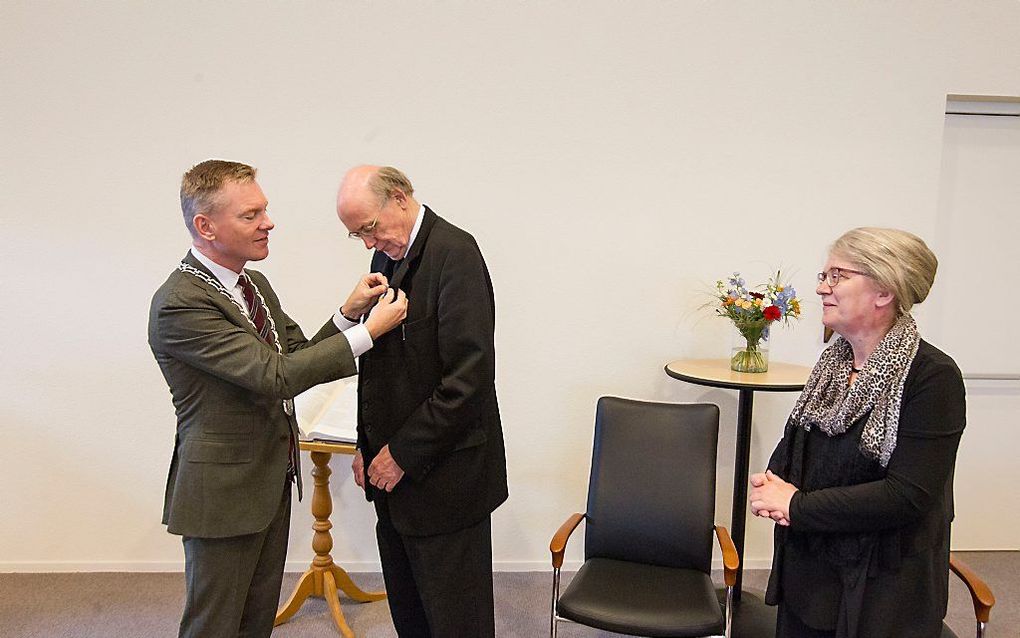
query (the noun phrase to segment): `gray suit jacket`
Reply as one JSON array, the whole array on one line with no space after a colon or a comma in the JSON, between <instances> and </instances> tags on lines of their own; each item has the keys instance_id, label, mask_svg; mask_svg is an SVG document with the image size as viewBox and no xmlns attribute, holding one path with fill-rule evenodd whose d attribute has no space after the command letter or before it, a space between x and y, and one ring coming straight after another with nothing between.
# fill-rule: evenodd
<instances>
[{"instance_id":1,"label":"gray suit jacket","mask_svg":"<svg viewBox=\"0 0 1020 638\"><path fill-rule=\"evenodd\" d=\"M148 330L149 344L169 387L177 417L177 432L166 488L163 519L170 533L201 537L226 537L253 533L265 528L277 511L285 481L291 435L297 440L296 418L285 413L282 403L312 386L357 373L349 343L330 319L311 340L306 339L298 325L286 315L266 278L258 271L246 270L265 299L278 331L282 354L259 338L245 315L219 288L193 274L175 270L156 292L151 303ZM189 252L182 262L215 279Z\"/></svg>"}]
</instances>

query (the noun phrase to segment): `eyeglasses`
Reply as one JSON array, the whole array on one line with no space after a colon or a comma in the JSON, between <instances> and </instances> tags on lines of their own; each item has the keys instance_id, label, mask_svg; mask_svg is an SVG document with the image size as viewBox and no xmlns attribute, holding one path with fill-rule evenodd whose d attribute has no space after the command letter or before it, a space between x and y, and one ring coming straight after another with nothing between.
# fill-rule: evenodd
<instances>
[{"instance_id":1,"label":"eyeglasses","mask_svg":"<svg viewBox=\"0 0 1020 638\"><path fill-rule=\"evenodd\" d=\"M371 237L374 233L379 220L378 214L375 219L370 223L364 226L360 229L356 231L352 231L348 233L348 237L352 239L359 240L365 237Z\"/></svg>"},{"instance_id":2,"label":"eyeglasses","mask_svg":"<svg viewBox=\"0 0 1020 638\"><path fill-rule=\"evenodd\" d=\"M825 283L831 288L835 288L842 279L846 279L844 273L850 273L868 276L868 273L856 270L844 268L835 267L827 271L820 272L816 275L819 283Z\"/></svg>"}]
</instances>

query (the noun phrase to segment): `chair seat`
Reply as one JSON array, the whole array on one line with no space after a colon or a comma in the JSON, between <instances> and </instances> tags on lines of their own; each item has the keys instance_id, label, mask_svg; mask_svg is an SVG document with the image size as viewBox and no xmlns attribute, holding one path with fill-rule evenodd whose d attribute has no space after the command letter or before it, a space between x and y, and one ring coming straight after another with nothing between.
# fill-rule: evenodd
<instances>
[{"instance_id":1,"label":"chair seat","mask_svg":"<svg viewBox=\"0 0 1020 638\"><path fill-rule=\"evenodd\" d=\"M722 634L724 630L724 616L709 575L693 570L641 564L603 558L593 558L586 561L560 596L557 607L558 615L582 624L614 632L640 636L687 638Z\"/></svg>"}]
</instances>

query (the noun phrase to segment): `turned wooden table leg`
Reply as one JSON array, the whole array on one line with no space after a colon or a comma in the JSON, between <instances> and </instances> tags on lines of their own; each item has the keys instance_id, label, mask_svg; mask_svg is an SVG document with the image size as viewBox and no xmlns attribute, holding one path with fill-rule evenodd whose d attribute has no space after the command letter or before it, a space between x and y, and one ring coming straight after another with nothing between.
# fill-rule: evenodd
<instances>
[{"instance_id":1,"label":"turned wooden table leg","mask_svg":"<svg viewBox=\"0 0 1020 638\"><path fill-rule=\"evenodd\" d=\"M287 621L297 612L304 602L314 591L314 579L315 573L309 569L301 577L294 591L290 597L278 611L274 622L274 626L279 625Z\"/></svg>"},{"instance_id":2,"label":"turned wooden table leg","mask_svg":"<svg viewBox=\"0 0 1020 638\"><path fill-rule=\"evenodd\" d=\"M342 635L346 638L355 638L355 635L348 625L340 607L338 591L331 572L323 572L324 596L335 624Z\"/></svg>"},{"instance_id":3,"label":"turned wooden table leg","mask_svg":"<svg viewBox=\"0 0 1020 638\"><path fill-rule=\"evenodd\" d=\"M354 638L354 634L346 622L340 606L338 589L357 602L377 601L385 598L385 592L365 592L355 585L345 570L334 563L331 554L333 542L330 532L331 527L332 500L329 488L329 478L331 474L329 463L332 453L323 451L312 451L314 487L311 502L311 511L314 518L312 546L315 556L310 567L300 579L294 592L277 613L274 625L281 624L293 616L307 598L312 596L325 598L336 626L344 638Z\"/></svg>"},{"instance_id":4,"label":"turned wooden table leg","mask_svg":"<svg viewBox=\"0 0 1020 638\"><path fill-rule=\"evenodd\" d=\"M339 589L350 598L358 602L371 602L386 599L386 591L371 592L367 592L359 588L353 581L344 569L334 564L331 569L333 579Z\"/></svg>"}]
</instances>

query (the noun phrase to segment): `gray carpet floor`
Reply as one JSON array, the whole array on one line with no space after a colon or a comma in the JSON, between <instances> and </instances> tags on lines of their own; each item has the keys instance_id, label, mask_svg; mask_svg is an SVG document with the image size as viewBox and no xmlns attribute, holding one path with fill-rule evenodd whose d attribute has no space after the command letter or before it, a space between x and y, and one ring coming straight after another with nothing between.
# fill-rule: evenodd
<instances>
[{"instance_id":1,"label":"gray carpet floor","mask_svg":"<svg viewBox=\"0 0 1020 638\"><path fill-rule=\"evenodd\" d=\"M184 579L181 573L77 573L73 574L0 574L0 635L4 638L154 638L175 636L184 596ZM544 572L502 572L495 575L497 635L503 638L532 638L548 635L551 574ZM987 581L997 598L988 634L988 638L1020 637L1020 552L967 552L959 555ZM274 638L338 637L323 599L312 599L287 623L275 629ZM359 638L394 638L386 602L359 604L343 599L342 606L348 622ZM973 612L967 590L954 578L948 622L961 637L973 635ZM616 635L561 623L561 638L607 638ZM768 573L760 570L745 573L745 591L761 593ZM380 574L353 574L358 585L366 589L378 589L383 586ZM286 574L283 597L288 596L300 574Z\"/></svg>"}]
</instances>

